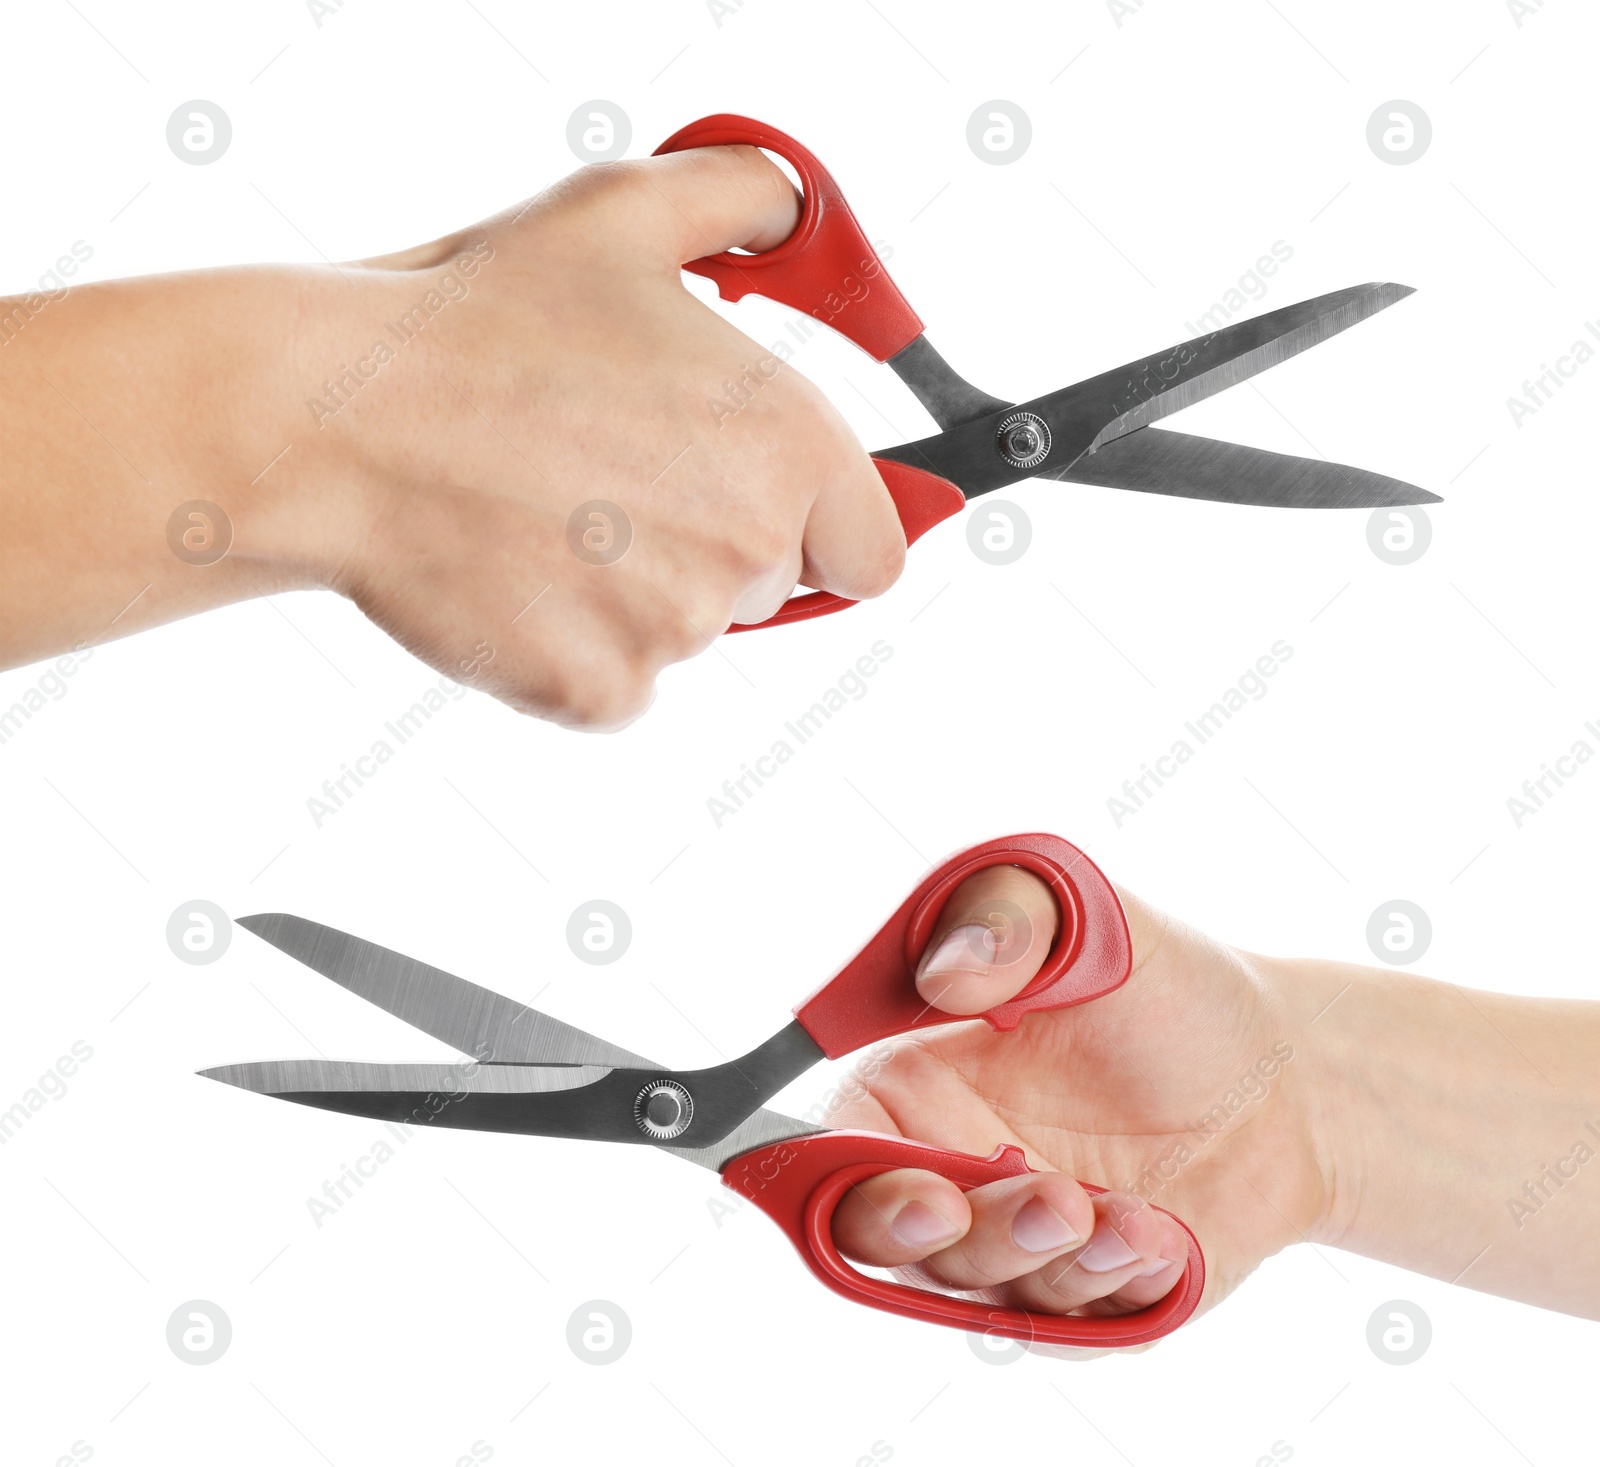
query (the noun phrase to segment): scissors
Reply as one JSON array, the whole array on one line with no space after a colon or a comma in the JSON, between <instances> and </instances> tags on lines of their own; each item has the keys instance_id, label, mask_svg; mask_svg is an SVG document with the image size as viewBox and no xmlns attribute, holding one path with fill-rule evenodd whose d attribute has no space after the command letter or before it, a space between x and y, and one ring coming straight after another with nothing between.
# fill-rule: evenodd
<instances>
[{"instance_id":1,"label":"scissors","mask_svg":"<svg viewBox=\"0 0 1600 1467\"><path fill-rule=\"evenodd\" d=\"M900 515L908 545L976 497L1033 477L1231 503L1298 508L1383 507L1439 502L1439 496L1372 471L1154 428L1150 424L1304 351L1413 293L1413 288L1383 281L1354 286L1247 319L1035 399L1013 403L974 388L948 365L924 335L923 323L890 278L831 175L803 145L772 127L745 117L722 113L687 125L656 148L657 155L706 146L747 144L788 160L802 182L803 200L798 225L783 244L756 254L725 252L687 263L683 268L713 281L725 301L757 294L812 315L893 370L938 424L940 433L872 455ZM829 592L796 595L766 622L730 627L737 632L807 620L855 604Z\"/></svg>"},{"instance_id":2,"label":"scissors","mask_svg":"<svg viewBox=\"0 0 1600 1467\"><path fill-rule=\"evenodd\" d=\"M881 1133L829 1129L764 1108L763 1103L818 1062L953 1019L921 1001L914 986L915 965L954 889L974 873L999 864L1022 867L1046 881L1058 906L1058 932L1042 969L1021 993L979 1016L1001 1033L1012 1031L1027 1015L1092 1001L1120 987L1131 971L1131 944L1121 903L1108 881L1080 850L1052 834L1023 834L987 841L956 854L931 871L854 958L793 1011L796 1017L749 1054L710 1068L674 1071L499 994L362 939L293 915L277 913L242 917L239 924L307 966L468 1056L469 1062L387 1064L304 1059L227 1065L199 1072L205 1077L284 1100L378 1120L656 1147L712 1170L783 1229L812 1273L829 1288L863 1305L929 1323L1031 1342L1110 1348L1138 1345L1168 1334L1192 1315L1204 1287L1204 1257L1191 1231L1184 1275L1159 1302L1123 1316L1051 1315L913 1287L860 1273L841 1257L830 1230L834 1211L854 1184L905 1166L938 1172L964 1190L1031 1172L1020 1147L1005 1144L983 1158Z\"/></svg>"}]
</instances>

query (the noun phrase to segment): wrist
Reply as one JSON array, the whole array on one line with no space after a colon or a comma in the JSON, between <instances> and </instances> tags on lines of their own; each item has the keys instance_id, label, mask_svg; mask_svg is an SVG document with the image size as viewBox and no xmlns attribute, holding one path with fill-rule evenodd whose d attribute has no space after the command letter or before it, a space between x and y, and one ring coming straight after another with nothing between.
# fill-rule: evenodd
<instances>
[{"instance_id":1,"label":"wrist","mask_svg":"<svg viewBox=\"0 0 1600 1467\"><path fill-rule=\"evenodd\" d=\"M467 396L460 357L473 355L473 329L481 332L484 304L477 291L479 271L495 252L486 238L470 244L450 238L399 256L327 270L272 270L262 314L269 347L264 387L283 454L263 480L252 545L267 561L357 598L364 581L437 540L417 519L452 513L448 493L462 474L461 423L473 445L485 435L527 465L527 459ZM269 446L258 433L258 456Z\"/></svg>"},{"instance_id":2,"label":"wrist","mask_svg":"<svg viewBox=\"0 0 1600 1467\"><path fill-rule=\"evenodd\" d=\"M1240 952L1236 957L1257 988L1271 1054L1278 1064L1266 1110L1265 1143L1251 1148L1254 1174L1244 1178L1276 1216L1270 1227L1279 1248L1300 1241L1323 1241L1339 1209L1345 1186L1340 1137L1332 1129L1339 1118L1328 1114L1325 1063L1318 1044L1320 1024L1311 1023L1327 999L1318 997L1322 982L1312 965Z\"/></svg>"},{"instance_id":3,"label":"wrist","mask_svg":"<svg viewBox=\"0 0 1600 1467\"><path fill-rule=\"evenodd\" d=\"M228 272L238 338L214 343L233 380L218 393L217 411L231 421L227 441L229 496L217 499L233 521L235 567L261 591L313 586L337 588L370 536L373 464L371 419L384 420L384 407L356 402L354 390L340 381L357 381L350 363L384 319L387 302L363 266L341 266L337 270L282 267Z\"/></svg>"},{"instance_id":4,"label":"wrist","mask_svg":"<svg viewBox=\"0 0 1600 1467\"><path fill-rule=\"evenodd\" d=\"M1391 1063L1384 1026L1371 1022L1383 977L1356 966L1317 960L1265 959L1275 990L1282 1001L1298 1062L1289 1098L1305 1166L1316 1179L1316 1204L1305 1231L1310 1241L1351 1248L1358 1221L1368 1212L1363 1201L1377 1185L1371 1169L1391 1142L1377 1139L1395 1124L1371 1083L1372 1073L1385 1071Z\"/></svg>"}]
</instances>

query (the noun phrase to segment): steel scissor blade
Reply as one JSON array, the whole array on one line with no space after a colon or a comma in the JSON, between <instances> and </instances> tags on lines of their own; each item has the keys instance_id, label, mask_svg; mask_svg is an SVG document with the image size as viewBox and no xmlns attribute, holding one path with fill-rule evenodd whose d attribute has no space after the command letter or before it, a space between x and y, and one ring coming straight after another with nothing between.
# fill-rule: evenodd
<instances>
[{"instance_id":1,"label":"steel scissor blade","mask_svg":"<svg viewBox=\"0 0 1600 1467\"><path fill-rule=\"evenodd\" d=\"M528 1064L479 1064L472 1061L379 1063L317 1059L294 1059L225 1065L198 1072L201 1076L254 1092L283 1098L306 1093L335 1095L368 1092L436 1092L442 1095L474 1093L513 1095L567 1090L588 1086L611 1072L607 1066Z\"/></svg>"},{"instance_id":2,"label":"steel scissor blade","mask_svg":"<svg viewBox=\"0 0 1600 1467\"><path fill-rule=\"evenodd\" d=\"M1414 288L1387 282L1370 282L1285 307L1175 346L1158 356L1125 365L1082 385L1089 401L1101 400L1114 411L1089 447L1110 441L1249 378L1321 342L1414 293Z\"/></svg>"},{"instance_id":3,"label":"steel scissor blade","mask_svg":"<svg viewBox=\"0 0 1600 1467\"><path fill-rule=\"evenodd\" d=\"M767 1109L756 1110L730 1133L708 1146L687 1148L653 1143L630 1125L631 1105L641 1077L638 1071L615 1072L604 1066L526 1064L424 1063L382 1064L320 1060L257 1061L220 1066L199 1072L201 1076L256 1093L320 1109L380 1121L560 1138L652 1144L681 1158L717 1171L742 1151L823 1129Z\"/></svg>"},{"instance_id":4,"label":"steel scissor blade","mask_svg":"<svg viewBox=\"0 0 1600 1467\"><path fill-rule=\"evenodd\" d=\"M204 1077L318 1108L385 1121L583 1139L642 1142L717 1172L742 1151L824 1129L764 1108L751 1111L732 1131L707 1146L683 1147L651 1142L628 1127L641 1076L672 1073L642 1056L410 957L292 914L273 913L238 919L239 924L326 977L482 1063L386 1065L331 1061L281 1061L222 1066L200 1072ZM780 1069L802 1070L815 1060L793 1041L791 1025L746 1059L772 1049Z\"/></svg>"},{"instance_id":5,"label":"steel scissor blade","mask_svg":"<svg viewBox=\"0 0 1600 1467\"><path fill-rule=\"evenodd\" d=\"M933 437L879 451L874 455L925 469L958 485L969 499L1031 478L1069 470L1082 455L1240 382L1329 338L1412 293L1411 287L1377 281L1331 293L1240 322L1044 396L971 419ZM1002 457L998 445L1000 422L1015 414L1032 414L1048 426L1051 443L1046 457L1036 465L1018 468Z\"/></svg>"},{"instance_id":6,"label":"steel scissor blade","mask_svg":"<svg viewBox=\"0 0 1600 1467\"><path fill-rule=\"evenodd\" d=\"M1038 477L1124 490L1230 503L1289 508L1366 508L1436 503L1441 498L1416 486L1367 470L1326 461L1299 457L1149 426L1120 436L1083 455L1067 468L1040 473Z\"/></svg>"},{"instance_id":7,"label":"steel scissor blade","mask_svg":"<svg viewBox=\"0 0 1600 1467\"><path fill-rule=\"evenodd\" d=\"M282 912L237 918L239 924L312 969L418 1029L483 1061L622 1066L650 1066L642 1057L506 997L404 955L324 925Z\"/></svg>"},{"instance_id":8,"label":"steel scissor blade","mask_svg":"<svg viewBox=\"0 0 1600 1467\"><path fill-rule=\"evenodd\" d=\"M295 1103L379 1121L576 1139L644 1141L630 1125L629 1103L638 1087L637 1072L617 1072L603 1066L392 1064L346 1064L330 1060L264 1061L202 1070L202 1076Z\"/></svg>"}]
</instances>

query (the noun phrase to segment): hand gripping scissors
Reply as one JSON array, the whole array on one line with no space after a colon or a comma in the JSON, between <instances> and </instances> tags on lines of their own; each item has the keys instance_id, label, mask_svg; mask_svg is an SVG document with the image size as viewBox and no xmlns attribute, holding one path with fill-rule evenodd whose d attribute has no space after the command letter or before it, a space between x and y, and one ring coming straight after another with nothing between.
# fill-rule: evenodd
<instances>
[{"instance_id":1,"label":"hand gripping scissors","mask_svg":"<svg viewBox=\"0 0 1600 1467\"><path fill-rule=\"evenodd\" d=\"M809 313L894 370L938 424L941 433L872 455L899 513L908 545L978 496L1033 477L1231 503L1300 508L1381 507L1439 502L1439 496L1370 471L1154 428L1151 423L1282 362L1413 293L1412 288L1383 281L1354 286L1236 323L1028 402L1013 403L981 391L956 374L923 335L923 323L892 281L830 174L806 148L774 127L724 113L693 122L660 144L657 155L706 146L748 144L779 155L795 169L804 190L799 223L785 242L759 254L725 252L687 263L683 268L712 280L726 301L756 294ZM801 621L855 604L829 592L798 595L765 622L730 627L735 632Z\"/></svg>"},{"instance_id":2,"label":"hand gripping scissors","mask_svg":"<svg viewBox=\"0 0 1600 1467\"><path fill-rule=\"evenodd\" d=\"M1194 1313L1204 1286L1204 1258L1191 1232L1184 1275L1163 1300L1118 1317L1042 1314L912 1287L861 1273L844 1260L833 1241L831 1219L844 1194L865 1178L905 1166L937 1172L965 1190L1031 1171L1019 1146L1003 1145L983 1158L881 1133L828 1129L763 1108L764 1102L823 1058L834 1059L895 1036L958 1020L921 1002L914 985L915 966L952 892L965 878L994 865L1016 865L1046 880L1058 905L1058 932L1045 964L1023 992L979 1016L999 1032L1010 1032L1029 1014L1088 1002L1119 988L1131 971L1131 942L1120 901L1102 873L1076 847L1053 835L1025 834L992 840L960 852L931 871L856 956L794 1010L795 1019L745 1056L711 1068L683 1071L666 1068L508 998L382 947L293 915L265 914L241 918L239 924L322 975L473 1058L456 1064L288 1060L227 1065L199 1072L206 1077L285 1100L371 1119L584 1140L651 1145L720 1173L723 1182L777 1222L821 1283L858 1303L925 1322L1019 1340L1102 1348L1138 1345L1168 1334Z\"/></svg>"}]
</instances>

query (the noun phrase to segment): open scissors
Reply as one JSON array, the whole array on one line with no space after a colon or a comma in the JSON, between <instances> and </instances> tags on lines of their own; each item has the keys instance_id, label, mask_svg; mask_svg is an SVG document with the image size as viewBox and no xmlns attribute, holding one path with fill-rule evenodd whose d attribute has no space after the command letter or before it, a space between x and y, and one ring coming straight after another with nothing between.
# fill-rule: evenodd
<instances>
[{"instance_id":1,"label":"open scissors","mask_svg":"<svg viewBox=\"0 0 1600 1467\"><path fill-rule=\"evenodd\" d=\"M757 294L811 314L892 369L938 423L941 433L872 455L896 506L909 544L978 496L1027 479L1041 478L1241 504L1304 508L1380 507L1438 502L1439 496L1372 471L1154 428L1148 425L1291 357L1412 294L1412 288L1383 281L1354 286L1236 323L1030 401L1011 403L975 388L951 369L923 334L923 323L890 278L831 176L805 147L773 127L724 113L693 122L660 144L657 155L698 147L747 144L778 154L796 170L804 193L799 223L785 242L759 254L725 252L688 263L684 268L712 280L726 301ZM829 592L794 596L771 618L738 631L803 621L855 603Z\"/></svg>"},{"instance_id":2,"label":"open scissors","mask_svg":"<svg viewBox=\"0 0 1600 1467\"><path fill-rule=\"evenodd\" d=\"M953 890L975 872L996 865L1020 866L1046 880L1058 905L1058 932L1044 966L1021 993L980 1016L999 1032L1010 1032L1028 1014L1087 1002L1117 989L1131 972L1131 942L1120 901L1102 873L1075 847L1054 835L1024 834L989 841L960 852L931 871L862 950L796 1009L795 1019L746 1055L715 1067L685 1071L668 1069L524 1005L388 949L293 915L265 914L239 919L241 925L317 972L469 1056L469 1062L385 1064L293 1059L227 1065L199 1072L208 1078L306 1105L386 1121L655 1146L710 1169L779 1224L814 1274L829 1288L862 1304L927 1322L1021 1340L1106 1348L1142 1344L1174 1330L1192 1314L1204 1290L1204 1258L1191 1232L1185 1272L1166 1297L1137 1312L1115 1317L1042 1314L912 1287L863 1274L846 1263L832 1239L831 1217L850 1187L869 1177L902 1167L932 1170L965 1189L1030 1172L1021 1148L1006 1144L982 1158L876 1132L828 1129L763 1108L763 1103L816 1063L922 1028L956 1021L922 1002L914 986L915 965Z\"/></svg>"}]
</instances>

